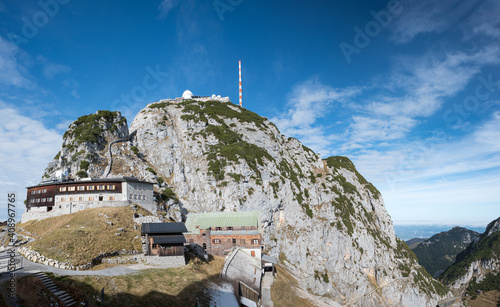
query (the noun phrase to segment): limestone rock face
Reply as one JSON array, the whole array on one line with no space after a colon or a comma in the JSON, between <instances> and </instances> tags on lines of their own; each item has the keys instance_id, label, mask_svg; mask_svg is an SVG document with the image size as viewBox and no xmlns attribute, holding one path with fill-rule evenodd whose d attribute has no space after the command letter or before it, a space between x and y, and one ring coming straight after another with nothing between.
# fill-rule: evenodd
<instances>
[{"instance_id":1,"label":"limestone rock face","mask_svg":"<svg viewBox=\"0 0 500 307\"><path fill-rule=\"evenodd\" d=\"M417 263L407 245L395 236L392 222L379 192L359 174L350 160L344 157L322 158L295 139L286 137L267 119L229 102L211 101L185 101L176 103L164 101L148 105L136 115L128 130L115 135L115 139L131 135L130 140L112 145L113 165L110 170L111 175L124 175L157 182L156 191L161 192L170 189L166 197L178 207L172 209L173 219L178 220L181 212L242 211L260 210L262 218L264 250L274 256L298 279L300 287L337 303L361 306L435 306L438 300L451 294L430 277ZM96 156L97 162L92 162L88 172L94 175L102 174L108 162L105 153L110 140L94 145L82 145ZM67 159L69 155L63 148L61 156Z\"/></svg>"}]
</instances>

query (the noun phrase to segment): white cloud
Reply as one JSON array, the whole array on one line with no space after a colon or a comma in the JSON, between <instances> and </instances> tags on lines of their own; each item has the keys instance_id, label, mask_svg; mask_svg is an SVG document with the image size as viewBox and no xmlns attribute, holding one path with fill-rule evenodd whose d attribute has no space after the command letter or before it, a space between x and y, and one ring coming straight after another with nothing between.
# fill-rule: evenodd
<instances>
[{"instance_id":1,"label":"white cloud","mask_svg":"<svg viewBox=\"0 0 500 307\"><path fill-rule=\"evenodd\" d=\"M60 64L56 64L48 63L50 64L46 64L43 68L43 75L48 79L52 79L56 76L60 74L65 74L69 72L70 72L70 68L66 66Z\"/></svg>"},{"instance_id":2,"label":"white cloud","mask_svg":"<svg viewBox=\"0 0 500 307\"><path fill-rule=\"evenodd\" d=\"M0 36L0 84L4 84L24 88L31 86L32 84L27 76L28 74L25 68L20 64L16 58L16 56L20 51L17 46L6 40Z\"/></svg>"},{"instance_id":3,"label":"white cloud","mask_svg":"<svg viewBox=\"0 0 500 307\"><path fill-rule=\"evenodd\" d=\"M176 6L178 5L179 1L177 0L162 0L159 6L158 5L158 9L160 13L159 18L161 18L162 19L167 17L169 12Z\"/></svg>"},{"instance_id":4,"label":"white cloud","mask_svg":"<svg viewBox=\"0 0 500 307\"><path fill-rule=\"evenodd\" d=\"M392 32L391 39L397 43L407 43L419 34L428 33L440 33L453 27L457 27L467 19L479 6L489 6L491 1L472 0L468 1L452 0L437 1L427 0L422 1L403 1L404 12L395 17L396 19L391 25Z\"/></svg>"},{"instance_id":5,"label":"white cloud","mask_svg":"<svg viewBox=\"0 0 500 307\"><path fill-rule=\"evenodd\" d=\"M349 99L359 93L361 89L355 88L349 88L340 90L332 88L323 84L316 79L311 79L294 87L288 98L288 111L270 119L270 120L276 124L283 134L300 138L303 143L314 150L324 154L329 152L328 147L336 137L330 136L326 133L328 128L317 124L318 119L324 118L329 114L335 111L341 104L345 104Z\"/></svg>"},{"instance_id":6,"label":"white cloud","mask_svg":"<svg viewBox=\"0 0 500 307\"><path fill-rule=\"evenodd\" d=\"M18 201L24 200L26 196L25 186L39 183L43 171L48 162L51 161L60 148L62 141L62 136L55 131L45 127L40 121L24 116L14 109L0 105L0 114L2 114L2 121L0 121L0 142L2 145L0 148L0 168L2 171L0 174L0 191L1 195L5 195L10 191L15 191L18 196ZM4 220L6 211L5 204L3 201L0 216L0 220ZM21 203L18 203L18 212L17 217L20 217L24 207Z\"/></svg>"}]
</instances>

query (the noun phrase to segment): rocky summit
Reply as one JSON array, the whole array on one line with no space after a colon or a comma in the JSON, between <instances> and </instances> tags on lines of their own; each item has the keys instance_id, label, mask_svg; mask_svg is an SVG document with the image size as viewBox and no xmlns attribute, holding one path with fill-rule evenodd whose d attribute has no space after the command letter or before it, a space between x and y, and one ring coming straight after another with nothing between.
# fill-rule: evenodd
<instances>
[{"instance_id":1,"label":"rocky summit","mask_svg":"<svg viewBox=\"0 0 500 307\"><path fill-rule=\"evenodd\" d=\"M447 288L430 277L418 263L406 244L395 236L393 226L379 191L358 172L352 162L346 157L331 157L324 159L295 139L282 135L275 125L265 118L229 102L210 100L202 101L184 100L180 101L162 101L150 104L140 111L128 128L126 121L118 112L100 111L95 114L80 117L65 133L61 151L49 165L44 174L45 179L55 178L62 172L73 178L115 176L132 176L157 183L155 188L164 202L160 209L176 213L170 215L178 219L190 212L233 211L246 211L257 210L261 212L263 229L263 243L268 254L276 255L281 265L297 278L300 287L319 297L331 306L351 304L358 306L436 306L437 302L451 295Z\"/></svg>"}]
</instances>

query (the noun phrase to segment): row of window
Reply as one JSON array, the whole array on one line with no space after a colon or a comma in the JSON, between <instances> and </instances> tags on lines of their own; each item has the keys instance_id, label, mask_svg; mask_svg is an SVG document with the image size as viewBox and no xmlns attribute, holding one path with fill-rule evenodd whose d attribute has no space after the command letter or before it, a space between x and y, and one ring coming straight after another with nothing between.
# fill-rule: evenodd
<instances>
[{"instance_id":1,"label":"row of window","mask_svg":"<svg viewBox=\"0 0 500 307\"><path fill-rule=\"evenodd\" d=\"M47 189L40 189L36 190L32 190L31 193L32 195L37 194L46 193L47 191Z\"/></svg>"},{"instance_id":2,"label":"row of window","mask_svg":"<svg viewBox=\"0 0 500 307\"><path fill-rule=\"evenodd\" d=\"M259 243L259 239L252 239L251 241L253 245L258 245ZM213 243L216 244L221 244L221 239L213 239ZM233 244L236 244L236 239L234 238L232 239L228 239L228 243L231 243L231 240ZM238 244L246 244L245 239L239 239L240 243Z\"/></svg>"},{"instance_id":3,"label":"row of window","mask_svg":"<svg viewBox=\"0 0 500 307\"><path fill-rule=\"evenodd\" d=\"M80 196L78 197L69 197L67 201L65 197L60 197L59 200L61 202L69 201L71 202L76 200L79 201L94 201L95 199L95 197L91 196L86 197ZM108 195L107 200L116 200L115 196L109 196ZM103 196L99 196L99 201L101 201L103 200Z\"/></svg>"},{"instance_id":4,"label":"row of window","mask_svg":"<svg viewBox=\"0 0 500 307\"><path fill-rule=\"evenodd\" d=\"M96 189L99 190L115 190L115 185L99 185L95 186L91 185L85 186L81 185L83 186L78 186L60 187L59 190L61 192L71 191L75 191L75 189L78 191L91 190L91 191Z\"/></svg>"},{"instance_id":5,"label":"row of window","mask_svg":"<svg viewBox=\"0 0 500 307\"><path fill-rule=\"evenodd\" d=\"M51 197L47 198L44 198L30 199L30 203L39 203L52 202L53 200L53 198Z\"/></svg>"},{"instance_id":6,"label":"row of window","mask_svg":"<svg viewBox=\"0 0 500 307\"><path fill-rule=\"evenodd\" d=\"M129 199L140 200L144 200L148 199L146 197L146 195L145 195L129 194Z\"/></svg>"}]
</instances>

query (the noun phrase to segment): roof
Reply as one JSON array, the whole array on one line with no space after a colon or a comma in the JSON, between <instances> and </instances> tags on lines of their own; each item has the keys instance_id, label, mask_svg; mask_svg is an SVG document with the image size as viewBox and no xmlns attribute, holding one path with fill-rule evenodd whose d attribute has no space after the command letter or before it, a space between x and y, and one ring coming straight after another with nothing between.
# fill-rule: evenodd
<instances>
[{"instance_id":1,"label":"roof","mask_svg":"<svg viewBox=\"0 0 500 307\"><path fill-rule=\"evenodd\" d=\"M221 212L199 213L192 213L188 214L186 222L186 227L190 233L197 233L201 229L207 229L211 227L226 227L231 226L235 227L240 226L258 226L259 232L260 232L260 211L249 211L247 212L241 211L237 212ZM199 230L195 227L199 225Z\"/></svg>"},{"instance_id":2,"label":"roof","mask_svg":"<svg viewBox=\"0 0 500 307\"><path fill-rule=\"evenodd\" d=\"M230 262L225 272L225 276L231 280L240 281L242 282L255 291L260 293L260 285L262 277L261 264L259 260L244 252L237 248L233 257L229 260Z\"/></svg>"},{"instance_id":3,"label":"roof","mask_svg":"<svg viewBox=\"0 0 500 307\"><path fill-rule=\"evenodd\" d=\"M185 237L182 235L162 235L158 236L152 236L153 242L153 243L157 244L161 244L180 243L186 243Z\"/></svg>"},{"instance_id":4,"label":"roof","mask_svg":"<svg viewBox=\"0 0 500 307\"><path fill-rule=\"evenodd\" d=\"M178 233L187 232L186 226L182 223L143 223L141 229L141 234L159 234L174 233Z\"/></svg>"},{"instance_id":5,"label":"roof","mask_svg":"<svg viewBox=\"0 0 500 307\"><path fill-rule=\"evenodd\" d=\"M124 177L104 178L92 178L89 180L67 181L58 181L42 183L39 184L34 186L30 186L26 187L27 189L45 186L59 185L78 184L90 183L94 182L98 183L117 182L137 182L150 184L154 184L154 183L146 181L139 180L138 178L134 177L122 176Z\"/></svg>"},{"instance_id":6,"label":"roof","mask_svg":"<svg viewBox=\"0 0 500 307\"><path fill-rule=\"evenodd\" d=\"M277 259L274 257L269 256L264 254L263 253L261 257L262 261L269 262L275 264L277 264Z\"/></svg>"}]
</instances>

